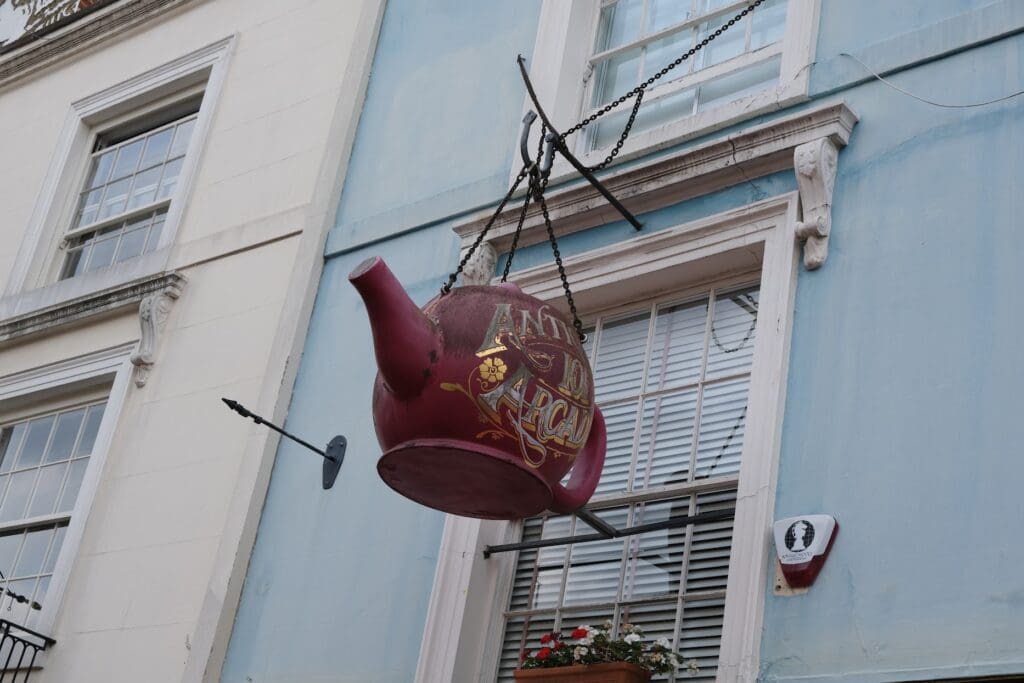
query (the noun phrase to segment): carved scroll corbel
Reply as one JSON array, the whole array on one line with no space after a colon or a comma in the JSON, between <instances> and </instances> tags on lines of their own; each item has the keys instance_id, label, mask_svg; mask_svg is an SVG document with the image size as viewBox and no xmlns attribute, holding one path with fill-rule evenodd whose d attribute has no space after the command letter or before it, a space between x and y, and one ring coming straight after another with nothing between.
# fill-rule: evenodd
<instances>
[{"instance_id":1,"label":"carved scroll corbel","mask_svg":"<svg viewBox=\"0 0 1024 683\"><path fill-rule=\"evenodd\" d=\"M140 304L139 313L141 332L141 337L137 351L130 358L130 362L135 366L135 377L134 381L137 387L143 387L148 380L151 369L155 362L155 354L159 336L169 315L172 304L180 296L181 290L179 286L168 286L143 298Z\"/></svg>"},{"instance_id":2,"label":"carved scroll corbel","mask_svg":"<svg viewBox=\"0 0 1024 683\"><path fill-rule=\"evenodd\" d=\"M463 285L488 285L494 275L498 256L496 249L489 242L482 242L467 263L463 270Z\"/></svg>"},{"instance_id":3,"label":"carved scroll corbel","mask_svg":"<svg viewBox=\"0 0 1024 683\"><path fill-rule=\"evenodd\" d=\"M796 237L804 242L804 264L808 270L818 269L825 261L828 253L828 242L831 226L832 199L837 168L838 148L832 140L826 137L795 147L794 161L802 211L802 220L796 224Z\"/></svg>"}]
</instances>

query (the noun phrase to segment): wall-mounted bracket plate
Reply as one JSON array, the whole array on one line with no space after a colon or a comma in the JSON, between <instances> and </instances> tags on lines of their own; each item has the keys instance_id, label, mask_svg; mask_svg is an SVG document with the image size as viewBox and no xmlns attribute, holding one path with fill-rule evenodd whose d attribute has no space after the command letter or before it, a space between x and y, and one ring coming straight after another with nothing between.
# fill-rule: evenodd
<instances>
[{"instance_id":1,"label":"wall-mounted bracket plate","mask_svg":"<svg viewBox=\"0 0 1024 683\"><path fill-rule=\"evenodd\" d=\"M322 473L322 481L323 489L328 490L332 488L335 482L344 459L347 446L347 441L344 436L338 435L331 439L327 446L326 450L327 458L324 459Z\"/></svg>"}]
</instances>

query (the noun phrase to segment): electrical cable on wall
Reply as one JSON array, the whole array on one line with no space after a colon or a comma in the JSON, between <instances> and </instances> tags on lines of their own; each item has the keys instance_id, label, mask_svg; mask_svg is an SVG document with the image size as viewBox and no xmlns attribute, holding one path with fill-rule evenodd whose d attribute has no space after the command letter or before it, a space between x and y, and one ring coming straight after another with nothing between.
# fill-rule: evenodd
<instances>
[{"instance_id":1,"label":"electrical cable on wall","mask_svg":"<svg viewBox=\"0 0 1024 683\"><path fill-rule=\"evenodd\" d=\"M1002 97L982 102L960 104L942 103L927 99L910 92L896 85L873 70L857 57L847 52L843 52L838 55L848 57L859 64L875 78L891 88L914 99L933 106L952 109L982 107L1004 101L1018 96L1024 94L1024 90L1020 90Z\"/></svg>"}]
</instances>

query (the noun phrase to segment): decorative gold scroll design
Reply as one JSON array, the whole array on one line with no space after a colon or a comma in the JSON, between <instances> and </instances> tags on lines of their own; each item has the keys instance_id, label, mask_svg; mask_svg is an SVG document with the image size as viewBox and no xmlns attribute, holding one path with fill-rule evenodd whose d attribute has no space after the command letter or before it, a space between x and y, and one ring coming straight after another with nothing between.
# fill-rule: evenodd
<instances>
[{"instance_id":1,"label":"decorative gold scroll design","mask_svg":"<svg viewBox=\"0 0 1024 683\"><path fill-rule=\"evenodd\" d=\"M529 311L515 311L506 303L498 305L477 355L481 360L463 383L442 382L442 390L460 393L473 401L481 420L490 426L477 434L477 438L509 439L519 444L520 453L528 466L539 469L549 457L574 457L587 440L593 416L592 388L583 350L576 336L565 323L542 308L532 315ZM562 376L556 387L539 377L553 368L558 355L562 356ZM512 355L497 355L512 350ZM518 356L518 363L511 360Z\"/></svg>"}]
</instances>

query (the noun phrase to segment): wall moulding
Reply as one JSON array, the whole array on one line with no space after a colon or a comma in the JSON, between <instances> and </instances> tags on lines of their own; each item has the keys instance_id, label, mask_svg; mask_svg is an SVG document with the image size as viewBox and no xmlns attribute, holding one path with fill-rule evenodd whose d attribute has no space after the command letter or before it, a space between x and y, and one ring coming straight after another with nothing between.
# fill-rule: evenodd
<instances>
[{"instance_id":1,"label":"wall moulding","mask_svg":"<svg viewBox=\"0 0 1024 683\"><path fill-rule=\"evenodd\" d=\"M747 128L653 160L639 166L622 169L600 176L605 185L632 212L640 214L728 187L750 179L793 168L796 164L796 152L801 146L826 141L837 151L847 144L859 117L843 102L820 105ZM547 199L553 224L561 235L620 220L621 216L587 182L549 191ZM518 220L521 204L508 206L495 222L485 240L500 254L508 250ZM547 240L540 208L535 205L528 211L520 239L520 245L534 244ZM483 211L452 227L467 248L491 216L490 211ZM815 207L814 222L824 205L815 199L807 203ZM825 204L830 208L831 192ZM800 183L802 196L805 183Z\"/></svg>"},{"instance_id":2,"label":"wall moulding","mask_svg":"<svg viewBox=\"0 0 1024 683\"><path fill-rule=\"evenodd\" d=\"M41 334L106 313L142 303L143 299L151 295L166 295L173 291L175 299L187 280L180 273L172 272L139 279L95 292L25 314L11 317L0 321L0 345L31 335Z\"/></svg>"},{"instance_id":3,"label":"wall moulding","mask_svg":"<svg viewBox=\"0 0 1024 683\"><path fill-rule=\"evenodd\" d=\"M144 297L139 306L141 336L138 348L130 357L130 361L135 367L135 385L142 388L148 380L152 367L155 363L157 346L159 338L170 312L172 304L178 299L181 293L182 281L174 281L159 290Z\"/></svg>"},{"instance_id":4,"label":"wall moulding","mask_svg":"<svg viewBox=\"0 0 1024 683\"><path fill-rule=\"evenodd\" d=\"M64 60L105 40L122 36L129 30L159 15L189 4L195 4L198 0L130 0L125 2L117 2L85 16L78 17L65 26L12 50L0 57L0 90L40 70Z\"/></svg>"}]
</instances>

